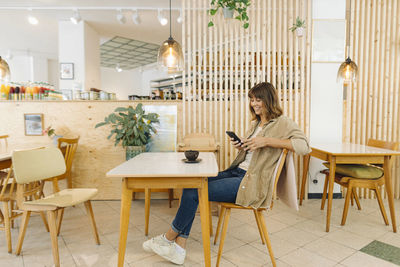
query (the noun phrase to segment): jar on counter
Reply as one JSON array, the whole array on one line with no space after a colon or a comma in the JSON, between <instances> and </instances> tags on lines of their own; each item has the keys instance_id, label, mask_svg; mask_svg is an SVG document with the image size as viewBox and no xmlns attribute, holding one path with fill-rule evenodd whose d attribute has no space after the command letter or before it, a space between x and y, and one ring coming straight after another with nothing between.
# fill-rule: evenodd
<instances>
[{"instance_id":1,"label":"jar on counter","mask_svg":"<svg viewBox=\"0 0 400 267\"><path fill-rule=\"evenodd\" d=\"M98 92L90 91L89 94L89 99L92 100L99 100L100 98L100 96Z\"/></svg>"},{"instance_id":2,"label":"jar on counter","mask_svg":"<svg viewBox=\"0 0 400 267\"><path fill-rule=\"evenodd\" d=\"M107 92L101 91L100 92L100 100L109 100L109 94Z\"/></svg>"},{"instance_id":3,"label":"jar on counter","mask_svg":"<svg viewBox=\"0 0 400 267\"><path fill-rule=\"evenodd\" d=\"M89 92L81 92L81 96L82 100L90 100L90 96Z\"/></svg>"},{"instance_id":4,"label":"jar on counter","mask_svg":"<svg viewBox=\"0 0 400 267\"><path fill-rule=\"evenodd\" d=\"M116 94L114 93L109 93L109 100L116 100Z\"/></svg>"}]
</instances>

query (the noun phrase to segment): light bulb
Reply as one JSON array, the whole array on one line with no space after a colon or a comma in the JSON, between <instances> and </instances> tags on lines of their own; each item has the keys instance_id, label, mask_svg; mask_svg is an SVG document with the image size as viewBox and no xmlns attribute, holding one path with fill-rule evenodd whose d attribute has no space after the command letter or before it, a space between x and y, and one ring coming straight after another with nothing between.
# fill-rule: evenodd
<instances>
[{"instance_id":1,"label":"light bulb","mask_svg":"<svg viewBox=\"0 0 400 267\"><path fill-rule=\"evenodd\" d=\"M137 10L134 10L132 16L132 20L134 24L139 25L141 23L141 19L140 18Z\"/></svg>"},{"instance_id":2,"label":"light bulb","mask_svg":"<svg viewBox=\"0 0 400 267\"><path fill-rule=\"evenodd\" d=\"M37 25L38 23L38 19L35 17L31 15L29 15L28 18L28 22L33 25Z\"/></svg>"},{"instance_id":3,"label":"light bulb","mask_svg":"<svg viewBox=\"0 0 400 267\"><path fill-rule=\"evenodd\" d=\"M171 48L170 46L169 51L167 58L167 67L173 67L175 65L176 61L176 59L172 52L172 46Z\"/></svg>"},{"instance_id":4,"label":"light bulb","mask_svg":"<svg viewBox=\"0 0 400 267\"><path fill-rule=\"evenodd\" d=\"M182 11L180 9L180 13L178 19L177 17L177 22L180 23L184 22L183 21L182 15Z\"/></svg>"},{"instance_id":5,"label":"light bulb","mask_svg":"<svg viewBox=\"0 0 400 267\"><path fill-rule=\"evenodd\" d=\"M168 23L168 19L163 16L160 9L158 11L158 19L161 25L164 26Z\"/></svg>"},{"instance_id":6,"label":"light bulb","mask_svg":"<svg viewBox=\"0 0 400 267\"><path fill-rule=\"evenodd\" d=\"M117 64L115 69L116 69L117 72L122 72L122 68L120 68L119 64Z\"/></svg>"},{"instance_id":7,"label":"light bulb","mask_svg":"<svg viewBox=\"0 0 400 267\"><path fill-rule=\"evenodd\" d=\"M348 66L350 65L346 66L345 73L345 79L346 81L350 81L351 77L350 66Z\"/></svg>"}]
</instances>

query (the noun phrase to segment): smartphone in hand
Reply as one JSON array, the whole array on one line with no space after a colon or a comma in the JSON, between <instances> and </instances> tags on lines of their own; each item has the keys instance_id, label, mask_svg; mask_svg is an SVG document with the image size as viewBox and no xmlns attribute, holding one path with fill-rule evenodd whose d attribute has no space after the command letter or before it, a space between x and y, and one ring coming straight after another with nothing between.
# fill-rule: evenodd
<instances>
[{"instance_id":1,"label":"smartphone in hand","mask_svg":"<svg viewBox=\"0 0 400 267\"><path fill-rule=\"evenodd\" d=\"M234 139L234 141L236 141L240 143L241 144L243 144L241 140L234 132L230 131L226 131L226 134L230 137Z\"/></svg>"}]
</instances>

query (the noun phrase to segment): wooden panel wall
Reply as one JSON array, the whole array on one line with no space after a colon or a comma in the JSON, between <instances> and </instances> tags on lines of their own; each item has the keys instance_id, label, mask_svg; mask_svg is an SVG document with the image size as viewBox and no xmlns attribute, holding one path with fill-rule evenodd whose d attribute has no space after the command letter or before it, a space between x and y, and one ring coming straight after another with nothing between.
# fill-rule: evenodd
<instances>
[{"instance_id":1,"label":"wooden panel wall","mask_svg":"<svg viewBox=\"0 0 400 267\"><path fill-rule=\"evenodd\" d=\"M400 141L399 129L400 125L399 95L400 85L400 6L399 0L351 0L351 48L350 57L358 64L359 74L357 82L347 87L347 94L344 133L344 141L364 144L370 138L394 141ZM400 198L400 160L396 159L392 173L395 198ZM371 197L371 192L361 191L365 197Z\"/></svg>"},{"instance_id":2,"label":"wooden panel wall","mask_svg":"<svg viewBox=\"0 0 400 267\"><path fill-rule=\"evenodd\" d=\"M310 68L311 18L311 0L254 0L249 8L250 26L245 30L237 20L223 18L222 14L218 14L212 18L215 27L207 27L210 17L207 13L210 4L210 0L187 0L182 2L182 7L184 11L183 38L182 44L186 57L185 79L183 96L183 119L182 136L188 133L197 132L204 132L214 134L217 140L221 144L220 163L220 169L226 168L233 160L237 153L230 143L224 131L231 130L242 136L248 128L250 121L247 92L252 86L263 81L268 81L275 85L281 98L281 103L285 114L297 122L308 136L309 129ZM300 37L288 30L294 22L297 16L306 21L307 27L304 37ZM295 163L299 166L299 158Z\"/></svg>"}]
</instances>

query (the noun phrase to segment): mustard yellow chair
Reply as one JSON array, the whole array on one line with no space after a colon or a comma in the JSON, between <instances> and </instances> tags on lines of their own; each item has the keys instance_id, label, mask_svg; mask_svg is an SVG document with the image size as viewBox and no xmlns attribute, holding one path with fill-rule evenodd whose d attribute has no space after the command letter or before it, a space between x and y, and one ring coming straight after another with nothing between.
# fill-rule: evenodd
<instances>
[{"instance_id":1,"label":"mustard yellow chair","mask_svg":"<svg viewBox=\"0 0 400 267\"><path fill-rule=\"evenodd\" d=\"M272 264L275 267L276 263L270 241L263 213L267 209L263 208L254 209L253 207L245 207L237 205L233 203L219 202L221 209L214 240L214 246L216 243L222 226L222 230L219 247L216 266L219 266L221 256L227 231L228 224L231 212L231 209L239 209L253 211L258 228L262 244L266 244L268 249ZM275 194L279 178L285 163L288 152L285 148L282 153L282 157L276 170L276 174L274 180L274 185L273 194ZM272 209L273 201L270 208Z\"/></svg>"},{"instance_id":2,"label":"mustard yellow chair","mask_svg":"<svg viewBox=\"0 0 400 267\"><path fill-rule=\"evenodd\" d=\"M42 198L43 180L61 175L66 172L66 167L64 158L60 150L54 147L47 148L21 151L13 151L12 158L14 175L17 185L17 204L19 209L23 212L18 241L15 254L19 255L21 251L23 242L31 212L47 212L48 222L51 236L53 257L55 266L60 266L57 235L56 215L59 210L82 203L84 203L92 228L96 244L100 244L99 238L90 200L97 194L98 189L86 189L82 188L72 189L65 189L51 195Z\"/></svg>"}]
</instances>

